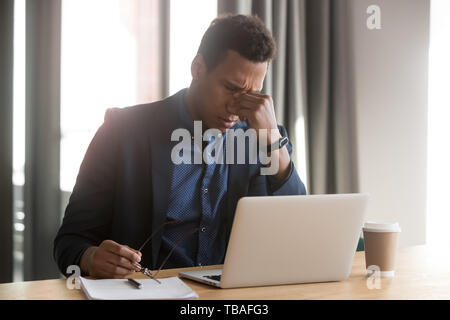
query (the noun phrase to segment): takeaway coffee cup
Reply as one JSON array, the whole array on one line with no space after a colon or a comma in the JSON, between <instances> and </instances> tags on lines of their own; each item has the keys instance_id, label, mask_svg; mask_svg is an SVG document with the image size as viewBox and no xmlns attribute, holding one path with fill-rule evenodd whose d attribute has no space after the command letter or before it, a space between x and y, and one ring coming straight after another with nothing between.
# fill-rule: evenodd
<instances>
[{"instance_id":1,"label":"takeaway coffee cup","mask_svg":"<svg viewBox=\"0 0 450 320\"><path fill-rule=\"evenodd\" d=\"M394 275L396 254L398 246L398 241L401 230L398 223L384 223L366 222L363 228L365 257L367 274L370 275L379 273L379 277L393 277Z\"/></svg>"}]
</instances>

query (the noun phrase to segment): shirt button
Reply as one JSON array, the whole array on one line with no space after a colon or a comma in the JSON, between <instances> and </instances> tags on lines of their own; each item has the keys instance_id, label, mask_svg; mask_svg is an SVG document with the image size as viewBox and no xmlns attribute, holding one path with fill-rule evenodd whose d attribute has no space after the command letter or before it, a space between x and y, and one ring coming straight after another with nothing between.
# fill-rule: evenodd
<instances>
[{"instance_id":1,"label":"shirt button","mask_svg":"<svg viewBox=\"0 0 450 320\"><path fill-rule=\"evenodd\" d=\"M201 230L201 232L206 232L207 228L206 227L202 227Z\"/></svg>"},{"instance_id":2,"label":"shirt button","mask_svg":"<svg viewBox=\"0 0 450 320\"><path fill-rule=\"evenodd\" d=\"M206 188L204 189L203 190L204 193L208 193L208 189Z\"/></svg>"}]
</instances>

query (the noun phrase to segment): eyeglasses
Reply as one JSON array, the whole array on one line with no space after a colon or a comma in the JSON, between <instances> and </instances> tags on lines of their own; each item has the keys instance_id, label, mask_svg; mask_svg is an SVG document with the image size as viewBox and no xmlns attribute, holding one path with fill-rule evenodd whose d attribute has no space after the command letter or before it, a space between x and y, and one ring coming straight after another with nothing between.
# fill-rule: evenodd
<instances>
[{"instance_id":1,"label":"eyeglasses","mask_svg":"<svg viewBox=\"0 0 450 320\"><path fill-rule=\"evenodd\" d=\"M170 257L176 248L189 236L195 233L200 229L198 227L184 234L181 239L178 240L172 248L161 264L158 270L153 274L149 268L143 267L137 263L133 263L133 267L134 266L140 269L138 271L154 280L160 284L161 283L156 277L167 262ZM168 221L164 223L155 230L145 241L138 250L140 252L145 246L148 242L152 240L155 235L162 230L165 226L174 224L178 224L182 222L181 220L174 220L172 221Z\"/></svg>"}]
</instances>

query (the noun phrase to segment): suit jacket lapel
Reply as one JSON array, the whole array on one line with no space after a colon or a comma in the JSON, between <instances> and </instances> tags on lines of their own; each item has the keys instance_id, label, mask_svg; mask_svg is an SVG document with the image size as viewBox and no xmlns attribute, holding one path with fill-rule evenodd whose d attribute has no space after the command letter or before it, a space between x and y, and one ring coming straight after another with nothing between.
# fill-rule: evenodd
<instances>
[{"instance_id":1,"label":"suit jacket lapel","mask_svg":"<svg viewBox=\"0 0 450 320\"><path fill-rule=\"evenodd\" d=\"M170 189L170 182L172 178L172 171L173 169L171 157L171 150L178 142L171 142L171 136L172 132L181 126L176 117L177 112L180 92L162 102L163 104L158 113L158 119L153 121L157 129L152 131L153 135L150 138L150 144L152 159L152 176L153 198L158 201L153 201L152 223L151 232L155 234L152 240L152 268L159 268L157 264L164 228L160 228L166 221L167 216L168 200Z\"/></svg>"}]
</instances>

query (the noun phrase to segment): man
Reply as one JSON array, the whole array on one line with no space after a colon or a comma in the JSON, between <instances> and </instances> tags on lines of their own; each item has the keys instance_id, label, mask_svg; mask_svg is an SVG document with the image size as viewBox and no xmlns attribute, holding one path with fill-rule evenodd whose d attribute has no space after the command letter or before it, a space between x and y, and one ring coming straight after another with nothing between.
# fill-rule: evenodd
<instances>
[{"instance_id":1,"label":"man","mask_svg":"<svg viewBox=\"0 0 450 320\"><path fill-rule=\"evenodd\" d=\"M107 111L105 121L92 140L84 159L60 229L54 243L54 255L60 269L64 274L69 265L80 265L83 274L101 278L120 278L140 269L140 265L154 269L160 268L166 259L165 267L186 267L200 265L222 264L224 259L237 201L245 196L306 194L306 190L298 175L290 158L292 147L288 142L286 130L277 125L272 98L260 93L268 66L275 54L275 43L270 33L258 17L238 15L216 18L206 32L191 66L192 80L190 87L164 100L149 104ZM269 163L249 163L249 150L245 149L246 163L210 162L179 163L173 159L173 150L180 141L173 141L173 133L182 128L193 136L186 152L201 152L220 139L231 141L230 130L239 129L245 132L256 131L262 145L272 146ZM194 121L201 121L202 143L195 143L197 131ZM261 175L261 168L273 165L277 168L273 175ZM218 129L220 133L213 137L205 134L210 129ZM151 233L152 239L138 252ZM230 151L229 144L223 144L223 150Z\"/></svg>"}]
</instances>

